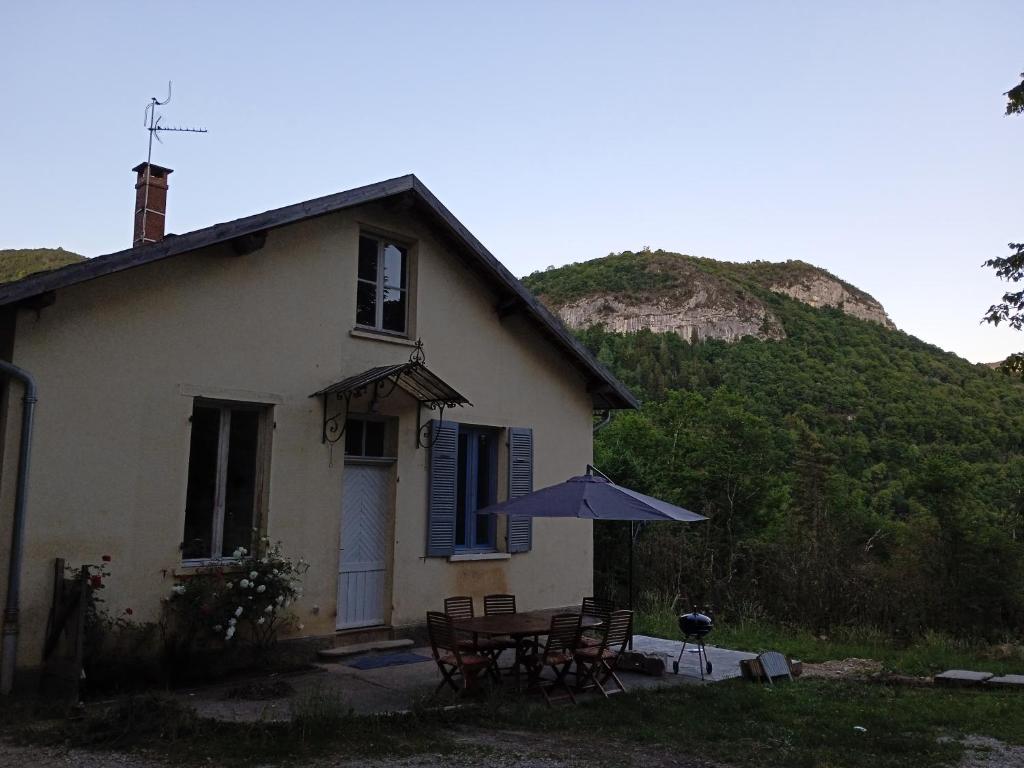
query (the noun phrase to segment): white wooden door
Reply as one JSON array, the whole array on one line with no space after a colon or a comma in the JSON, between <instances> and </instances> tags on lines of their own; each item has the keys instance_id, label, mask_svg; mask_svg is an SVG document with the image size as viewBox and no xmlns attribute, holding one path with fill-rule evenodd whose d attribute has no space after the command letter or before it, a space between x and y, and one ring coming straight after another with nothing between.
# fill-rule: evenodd
<instances>
[{"instance_id":1,"label":"white wooden door","mask_svg":"<svg viewBox=\"0 0 1024 768\"><path fill-rule=\"evenodd\" d=\"M346 629L384 624L386 617L385 604L388 546L388 518L390 466L348 464L345 468L340 542L337 629Z\"/></svg>"}]
</instances>

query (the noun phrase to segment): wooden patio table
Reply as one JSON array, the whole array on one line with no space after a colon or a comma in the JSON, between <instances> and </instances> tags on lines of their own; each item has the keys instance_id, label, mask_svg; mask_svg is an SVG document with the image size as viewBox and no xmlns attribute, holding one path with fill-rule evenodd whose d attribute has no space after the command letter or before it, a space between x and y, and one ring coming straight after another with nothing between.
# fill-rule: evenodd
<instances>
[{"instance_id":1,"label":"wooden patio table","mask_svg":"<svg viewBox=\"0 0 1024 768\"><path fill-rule=\"evenodd\" d=\"M472 633L475 639L478 635L491 636L509 636L516 642L514 668L517 690L519 686L520 668L525 666L525 652L529 647L527 639L547 635L550 628L552 615L580 612L576 610L545 609L507 614L488 615L465 619L457 619L452 622L453 628L459 632ZM592 616L583 616L581 620L581 629L588 629L598 627L603 623L600 618Z\"/></svg>"}]
</instances>

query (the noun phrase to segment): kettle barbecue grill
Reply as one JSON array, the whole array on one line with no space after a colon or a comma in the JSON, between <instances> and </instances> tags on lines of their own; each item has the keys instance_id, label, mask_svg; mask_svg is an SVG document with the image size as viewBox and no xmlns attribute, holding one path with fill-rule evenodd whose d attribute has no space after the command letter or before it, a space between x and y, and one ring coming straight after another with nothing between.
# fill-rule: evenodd
<instances>
[{"instance_id":1,"label":"kettle barbecue grill","mask_svg":"<svg viewBox=\"0 0 1024 768\"><path fill-rule=\"evenodd\" d=\"M675 674L679 673L680 664L688 642L697 646L698 663L702 681L706 671L709 676L714 669L708 658L705 646L705 637L713 630L713 621L708 606L699 613L697 606L693 606L692 612L680 615L678 619L678 624L683 637L683 645L678 657L673 663L673 670Z\"/></svg>"}]
</instances>

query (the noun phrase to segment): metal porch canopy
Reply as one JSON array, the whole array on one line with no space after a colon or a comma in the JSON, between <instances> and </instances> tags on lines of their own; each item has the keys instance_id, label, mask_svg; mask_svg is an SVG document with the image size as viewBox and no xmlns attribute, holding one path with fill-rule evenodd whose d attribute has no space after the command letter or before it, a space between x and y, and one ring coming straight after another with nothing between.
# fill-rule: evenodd
<instances>
[{"instance_id":1,"label":"metal porch canopy","mask_svg":"<svg viewBox=\"0 0 1024 768\"><path fill-rule=\"evenodd\" d=\"M432 410L439 410L442 419L444 409L457 406L472 405L469 400L427 368L422 359L418 360L414 358L408 362L385 366L379 366L349 377L316 392L309 397L323 397L323 421L322 442L337 442L343 435L351 398L366 393L372 386L374 399L382 399L391 395L399 387L417 401L417 447L425 445L420 435L425 425L421 425L421 414L423 405ZM344 411L329 418L327 403L332 394L337 400L346 402Z\"/></svg>"}]
</instances>

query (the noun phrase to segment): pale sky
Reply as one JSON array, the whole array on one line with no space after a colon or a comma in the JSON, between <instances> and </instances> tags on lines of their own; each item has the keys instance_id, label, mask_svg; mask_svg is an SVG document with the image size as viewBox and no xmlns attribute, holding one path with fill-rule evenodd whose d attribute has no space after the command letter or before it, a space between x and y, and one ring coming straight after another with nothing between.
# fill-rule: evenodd
<instances>
[{"instance_id":1,"label":"pale sky","mask_svg":"<svg viewBox=\"0 0 1024 768\"><path fill-rule=\"evenodd\" d=\"M165 125L203 125L206 136L167 136L152 159L172 168L167 231L182 232L398 175L414 172L516 274L646 246L728 260L801 259L826 268L879 298L900 328L974 361L992 361L1024 348L1024 334L977 323L1005 288L981 263L1024 235L1021 213L1024 117L1003 117L1004 96L1024 67L1024 3L1017 2L526 2L97 2L5 3L0 11L0 247L59 246L93 256L126 248L131 242L134 165L145 159L144 106L174 80L174 99L163 111Z\"/></svg>"}]
</instances>

